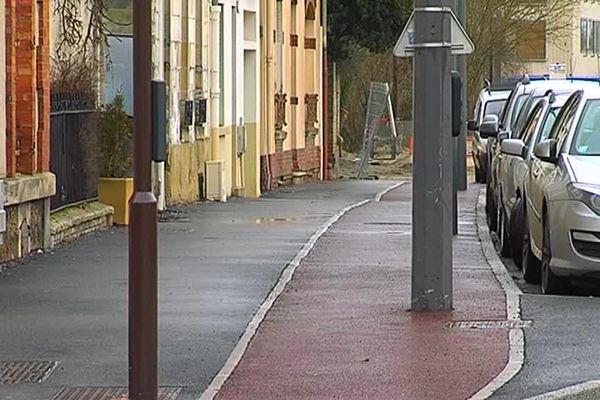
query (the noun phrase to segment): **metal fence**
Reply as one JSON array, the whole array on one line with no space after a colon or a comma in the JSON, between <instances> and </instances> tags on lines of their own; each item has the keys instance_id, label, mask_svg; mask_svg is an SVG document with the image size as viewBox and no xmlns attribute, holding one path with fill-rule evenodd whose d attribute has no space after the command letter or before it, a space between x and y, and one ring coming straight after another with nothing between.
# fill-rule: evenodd
<instances>
[{"instance_id":1,"label":"metal fence","mask_svg":"<svg viewBox=\"0 0 600 400\"><path fill-rule=\"evenodd\" d=\"M71 204L97 197L98 164L96 151L97 139L94 120L96 116L95 103L93 99L83 94L75 93L53 93L52 97L50 146L50 171L56 175L56 194L51 200L51 209L55 209Z\"/></svg>"}]
</instances>

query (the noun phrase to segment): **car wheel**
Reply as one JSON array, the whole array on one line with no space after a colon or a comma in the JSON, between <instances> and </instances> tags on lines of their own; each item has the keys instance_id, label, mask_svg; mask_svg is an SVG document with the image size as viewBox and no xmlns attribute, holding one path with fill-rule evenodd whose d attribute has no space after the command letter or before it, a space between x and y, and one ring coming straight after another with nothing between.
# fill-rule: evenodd
<instances>
[{"instance_id":1,"label":"car wheel","mask_svg":"<svg viewBox=\"0 0 600 400\"><path fill-rule=\"evenodd\" d=\"M524 218L523 201L520 197L515 204L511 212L510 227L509 234L511 246L511 252L513 260L518 267L522 269L523 259L522 247L524 228Z\"/></svg>"},{"instance_id":2,"label":"car wheel","mask_svg":"<svg viewBox=\"0 0 600 400\"><path fill-rule=\"evenodd\" d=\"M534 254L531 248L530 231L528 220L526 214L526 209L524 205L524 222L525 220L522 244L522 264L523 274L525 282L532 284L539 283L540 277L540 262Z\"/></svg>"},{"instance_id":3,"label":"car wheel","mask_svg":"<svg viewBox=\"0 0 600 400\"><path fill-rule=\"evenodd\" d=\"M508 232L506 228L506 219L505 219L502 206L497 207L497 232L499 239L499 251L502 257L510 257L511 254L510 249L510 240L508 236Z\"/></svg>"},{"instance_id":4,"label":"car wheel","mask_svg":"<svg viewBox=\"0 0 600 400\"><path fill-rule=\"evenodd\" d=\"M488 183L486 193L486 209L487 221L490 231L495 232L497 231L497 211L493 195L493 191Z\"/></svg>"},{"instance_id":5,"label":"car wheel","mask_svg":"<svg viewBox=\"0 0 600 400\"><path fill-rule=\"evenodd\" d=\"M566 280L555 275L551 270L550 265L552 257L550 235L550 228L546 218L544 216L543 237L542 251L541 272L541 289L543 294L558 294L562 292L566 284Z\"/></svg>"}]
</instances>

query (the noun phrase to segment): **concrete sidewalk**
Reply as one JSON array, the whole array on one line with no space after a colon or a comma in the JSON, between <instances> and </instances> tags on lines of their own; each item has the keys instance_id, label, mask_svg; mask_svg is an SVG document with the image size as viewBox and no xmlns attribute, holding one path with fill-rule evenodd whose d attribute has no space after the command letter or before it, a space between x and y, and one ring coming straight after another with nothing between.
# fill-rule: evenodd
<instances>
[{"instance_id":1,"label":"concrete sidewalk","mask_svg":"<svg viewBox=\"0 0 600 400\"><path fill-rule=\"evenodd\" d=\"M410 314L411 242L411 186L405 185L383 197L382 202L372 202L347 213L318 241L310 254L302 262L291 281L269 311L232 375L218 377L215 381L229 377L219 391L218 384L205 393L202 399L211 399L215 393L218 400L276 399L297 400L326 399L468 399L494 379L506 367L509 351L508 329L490 324L479 326L470 322L505 321L507 317L505 293L487 262L478 236L476 206L480 189L476 187L460 195L460 235L455 240L455 311L446 313ZM457 322L466 322L455 328Z\"/></svg>"}]
</instances>

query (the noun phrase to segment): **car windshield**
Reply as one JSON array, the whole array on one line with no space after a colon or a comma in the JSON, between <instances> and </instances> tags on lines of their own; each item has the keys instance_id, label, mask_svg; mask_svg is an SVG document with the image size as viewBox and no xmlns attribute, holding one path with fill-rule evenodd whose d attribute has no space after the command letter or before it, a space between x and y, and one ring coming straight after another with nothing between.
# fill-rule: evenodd
<instances>
[{"instance_id":1,"label":"car windshield","mask_svg":"<svg viewBox=\"0 0 600 400\"><path fill-rule=\"evenodd\" d=\"M559 114L562 107L555 107L550 109L547 115L542 128L541 133L537 141L538 143L543 141L549 138L550 133Z\"/></svg>"},{"instance_id":2,"label":"car windshield","mask_svg":"<svg viewBox=\"0 0 600 400\"><path fill-rule=\"evenodd\" d=\"M587 156L600 156L600 99L596 100L589 100L585 107L575 134L572 150L572 154Z\"/></svg>"},{"instance_id":3,"label":"car windshield","mask_svg":"<svg viewBox=\"0 0 600 400\"><path fill-rule=\"evenodd\" d=\"M512 111L511 122L511 124L514 124L518 115L519 115L522 108L525 102L528 98L530 94L523 94L516 98L514 107Z\"/></svg>"},{"instance_id":4,"label":"car windshield","mask_svg":"<svg viewBox=\"0 0 600 400\"><path fill-rule=\"evenodd\" d=\"M492 101L488 101L485 106L485 110L484 114L485 116L492 115L499 116L505 103L506 103L506 100L494 100Z\"/></svg>"}]
</instances>

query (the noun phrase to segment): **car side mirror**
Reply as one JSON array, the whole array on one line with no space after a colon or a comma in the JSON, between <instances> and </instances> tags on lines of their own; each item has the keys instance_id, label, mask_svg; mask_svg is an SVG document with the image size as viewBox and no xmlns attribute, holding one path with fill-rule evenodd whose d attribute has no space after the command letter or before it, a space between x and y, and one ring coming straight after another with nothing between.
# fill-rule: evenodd
<instances>
[{"instance_id":1,"label":"car side mirror","mask_svg":"<svg viewBox=\"0 0 600 400\"><path fill-rule=\"evenodd\" d=\"M470 131L478 131L479 129L479 125L478 127L477 121L473 120L471 120L467 122L467 129Z\"/></svg>"},{"instance_id":2,"label":"car side mirror","mask_svg":"<svg viewBox=\"0 0 600 400\"><path fill-rule=\"evenodd\" d=\"M558 162L558 154L557 143L555 139L550 139L539 143L535 145L533 153L536 157L542 161L555 164Z\"/></svg>"},{"instance_id":3,"label":"car side mirror","mask_svg":"<svg viewBox=\"0 0 600 400\"><path fill-rule=\"evenodd\" d=\"M479 133L482 138L497 137L499 132L499 121L497 116L493 115L490 115L485 117L479 129Z\"/></svg>"},{"instance_id":4,"label":"car side mirror","mask_svg":"<svg viewBox=\"0 0 600 400\"><path fill-rule=\"evenodd\" d=\"M504 139L501 144L501 153L509 155L524 158L526 147L525 143L519 139Z\"/></svg>"}]
</instances>

